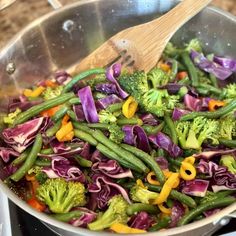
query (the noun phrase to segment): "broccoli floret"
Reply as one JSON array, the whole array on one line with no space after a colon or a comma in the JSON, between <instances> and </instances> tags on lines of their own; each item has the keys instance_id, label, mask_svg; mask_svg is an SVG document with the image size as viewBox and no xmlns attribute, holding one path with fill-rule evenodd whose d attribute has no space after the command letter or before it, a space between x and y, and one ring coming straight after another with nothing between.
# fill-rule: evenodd
<instances>
[{"instance_id":1,"label":"broccoli floret","mask_svg":"<svg viewBox=\"0 0 236 236\"><path fill-rule=\"evenodd\" d=\"M62 178L58 178L54 179L47 179L47 181L43 184L38 187L36 195L38 199L48 205L50 210L54 213L65 213L70 211L72 207L80 206L84 206L86 203L85 192L85 188L83 184L79 182L71 182L73 181L68 182Z\"/></svg>"},{"instance_id":2,"label":"broccoli floret","mask_svg":"<svg viewBox=\"0 0 236 236\"><path fill-rule=\"evenodd\" d=\"M18 107L14 112L10 113L5 117L3 117L3 120L5 124L12 125L14 122L16 118L21 112L21 111Z\"/></svg>"},{"instance_id":3,"label":"broccoli floret","mask_svg":"<svg viewBox=\"0 0 236 236\"><path fill-rule=\"evenodd\" d=\"M163 53L164 57L171 58L178 56L183 50L179 49L175 46L174 45L173 43L169 42L168 42L166 46L166 48L165 48Z\"/></svg>"},{"instance_id":4,"label":"broccoli floret","mask_svg":"<svg viewBox=\"0 0 236 236\"><path fill-rule=\"evenodd\" d=\"M227 99L232 99L236 97L236 83L232 83L234 84L228 84L223 90L224 97Z\"/></svg>"},{"instance_id":5,"label":"broccoli floret","mask_svg":"<svg viewBox=\"0 0 236 236\"><path fill-rule=\"evenodd\" d=\"M128 205L127 201L120 195L116 195L110 199L108 203L108 208L100 218L99 218L95 221L87 225L90 230L102 230L110 227L112 224L117 223L123 223L123 224L127 223L128 219L128 216L126 212Z\"/></svg>"},{"instance_id":6,"label":"broccoli floret","mask_svg":"<svg viewBox=\"0 0 236 236\"><path fill-rule=\"evenodd\" d=\"M47 87L42 94L42 95L44 99L45 100L49 100L53 98L58 97L61 93L63 89L63 86L58 86L54 88L50 87Z\"/></svg>"},{"instance_id":7,"label":"broccoli floret","mask_svg":"<svg viewBox=\"0 0 236 236\"><path fill-rule=\"evenodd\" d=\"M154 88L158 88L158 87L166 85L169 81L170 78L169 77L164 71L159 68L155 68L153 69L149 72L148 72L147 76L147 80L151 82L151 87Z\"/></svg>"},{"instance_id":8,"label":"broccoli floret","mask_svg":"<svg viewBox=\"0 0 236 236\"><path fill-rule=\"evenodd\" d=\"M112 113L106 110L101 110L98 115L99 117L99 122L102 123L111 124L116 122L117 120L116 116Z\"/></svg>"},{"instance_id":9,"label":"broccoli floret","mask_svg":"<svg viewBox=\"0 0 236 236\"><path fill-rule=\"evenodd\" d=\"M200 40L195 38L196 39L189 40L191 41L187 44L186 45L185 50L189 52L192 50L199 52L202 52L202 46Z\"/></svg>"},{"instance_id":10,"label":"broccoli floret","mask_svg":"<svg viewBox=\"0 0 236 236\"><path fill-rule=\"evenodd\" d=\"M220 161L220 165L227 167L229 172L233 174L236 174L236 161L234 156L230 155L222 155Z\"/></svg>"},{"instance_id":11,"label":"broccoli floret","mask_svg":"<svg viewBox=\"0 0 236 236\"><path fill-rule=\"evenodd\" d=\"M143 94L149 91L148 81L147 80L147 76L145 72L141 71L137 71L132 74L126 74L122 75L119 79L119 83L124 90L128 93L135 98L135 99L138 103L143 100L142 99Z\"/></svg>"},{"instance_id":12,"label":"broccoli floret","mask_svg":"<svg viewBox=\"0 0 236 236\"><path fill-rule=\"evenodd\" d=\"M108 128L109 132L110 132L109 139L116 143L120 144L123 140L125 135L120 126L113 124L114 125L110 125Z\"/></svg>"},{"instance_id":13,"label":"broccoli floret","mask_svg":"<svg viewBox=\"0 0 236 236\"><path fill-rule=\"evenodd\" d=\"M148 112L152 113L158 116L159 117L163 117L165 112L169 110L174 109L175 106L178 101L179 97L174 95L169 95L166 89L152 89L143 95L143 99L141 103L140 104L141 107Z\"/></svg>"},{"instance_id":14,"label":"broccoli floret","mask_svg":"<svg viewBox=\"0 0 236 236\"><path fill-rule=\"evenodd\" d=\"M191 122L179 122L176 127L176 132L177 132L180 143L183 149L200 149L202 144L205 140L211 140L212 144L218 144L219 142L217 138L218 138L218 127L219 125L217 121L215 120L208 119L203 117L197 117Z\"/></svg>"},{"instance_id":15,"label":"broccoli floret","mask_svg":"<svg viewBox=\"0 0 236 236\"><path fill-rule=\"evenodd\" d=\"M229 116L225 117L220 120L220 127L219 134L221 138L229 140L232 140L232 136L233 136L236 124L235 119Z\"/></svg>"},{"instance_id":16,"label":"broccoli floret","mask_svg":"<svg viewBox=\"0 0 236 236\"><path fill-rule=\"evenodd\" d=\"M159 194L155 192L153 192L144 187L139 185L138 183L131 188L130 193L131 199L136 202L139 202L148 204L154 200L159 196Z\"/></svg>"}]
</instances>

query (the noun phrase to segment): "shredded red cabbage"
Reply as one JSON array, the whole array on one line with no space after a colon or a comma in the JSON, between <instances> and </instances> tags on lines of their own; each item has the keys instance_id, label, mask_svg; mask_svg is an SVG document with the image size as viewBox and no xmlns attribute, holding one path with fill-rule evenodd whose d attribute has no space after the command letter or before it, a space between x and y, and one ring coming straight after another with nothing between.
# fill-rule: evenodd
<instances>
[{"instance_id":1,"label":"shredded red cabbage","mask_svg":"<svg viewBox=\"0 0 236 236\"><path fill-rule=\"evenodd\" d=\"M106 94L114 94L119 95L119 90L118 92L116 84L110 83L105 83L101 84L98 84L95 86L95 90Z\"/></svg>"},{"instance_id":2,"label":"shredded red cabbage","mask_svg":"<svg viewBox=\"0 0 236 236\"><path fill-rule=\"evenodd\" d=\"M119 165L117 161L113 160L107 160L109 161L105 162L100 161L93 164L92 168L91 168L94 172L99 171L105 175L111 178L119 179L124 178L133 178L133 175L130 169L125 170Z\"/></svg>"},{"instance_id":3,"label":"shredded red cabbage","mask_svg":"<svg viewBox=\"0 0 236 236\"><path fill-rule=\"evenodd\" d=\"M172 115L172 120L175 121L179 120L181 117L189 113L189 111L182 109L178 108L174 108Z\"/></svg>"},{"instance_id":4,"label":"shredded red cabbage","mask_svg":"<svg viewBox=\"0 0 236 236\"><path fill-rule=\"evenodd\" d=\"M104 109L108 107L109 105L122 102L122 98L121 100L117 95L113 94L111 95L110 95L104 98L99 99L96 101L96 105L97 109Z\"/></svg>"},{"instance_id":5,"label":"shredded red cabbage","mask_svg":"<svg viewBox=\"0 0 236 236\"><path fill-rule=\"evenodd\" d=\"M115 84L116 87L118 91L121 98L126 99L124 98L128 97L128 95L120 86L116 79L120 75L121 71L121 64L115 63L117 64L114 64L108 68L107 69L106 73L106 77L111 83Z\"/></svg>"},{"instance_id":6,"label":"shredded red cabbage","mask_svg":"<svg viewBox=\"0 0 236 236\"><path fill-rule=\"evenodd\" d=\"M231 70L232 72L236 72L236 61L235 59L227 58L222 57L214 56L213 61L217 63L227 69Z\"/></svg>"},{"instance_id":7,"label":"shredded red cabbage","mask_svg":"<svg viewBox=\"0 0 236 236\"><path fill-rule=\"evenodd\" d=\"M171 221L169 226L172 228L172 227L176 227L178 222L182 217L185 213L185 209L183 205L178 201L174 201L174 202L171 212Z\"/></svg>"},{"instance_id":8,"label":"shredded red cabbage","mask_svg":"<svg viewBox=\"0 0 236 236\"><path fill-rule=\"evenodd\" d=\"M124 142L131 145L135 146L140 149L146 152L149 152L150 150L150 148L148 138L145 132L142 127L141 127L137 125L126 125L122 127L123 132L125 133Z\"/></svg>"},{"instance_id":9,"label":"shredded red cabbage","mask_svg":"<svg viewBox=\"0 0 236 236\"><path fill-rule=\"evenodd\" d=\"M172 141L168 136L161 132L160 132L155 135L151 135L148 137L151 142L160 148L164 149L166 151L171 155L169 156L175 157L175 158L182 155L182 151L179 146L178 146L172 142Z\"/></svg>"},{"instance_id":10,"label":"shredded red cabbage","mask_svg":"<svg viewBox=\"0 0 236 236\"><path fill-rule=\"evenodd\" d=\"M96 108L92 93L90 86L86 86L78 91L78 95L80 99L82 106L85 117L87 122L90 123L95 123L99 122L99 119Z\"/></svg>"},{"instance_id":11,"label":"shredded red cabbage","mask_svg":"<svg viewBox=\"0 0 236 236\"><path fill-rule=\"evenodd\" d=\"M3 161L7 163L11 158L12 156L12 158L20 156L19 155L19 153L10 148L2 147L0 147L0 157L1 157Z\"/></svg>"},{"instance_id":12,"label":"shredded red cabbage","mask_svg":"<svg viewBox=\"0 0 236 236\"><path fill-rule=\"evenodd\" d=\"M29 146L34 142L35 137L38 133L46 128L49 122L49 118L47 117L41 117L31 120L30 120L22 124L16 126L12 128L8 128L4 129L2 133L4 141L9 145L16 151L20 153L21 153Z\"/></svg>"},{"instance_id":13,"label":"shredded red cabbage","mask_svg":"<svg viewBox=\"0 0 236 236\"><path fill-rule=\"evenodd\" d=\"M155 222L153 219L153 218L150 217L147 212L142 211L137 214L132 216L128 222L128 225L133 228L139 229L146 230L152 226Z\"/></svg>"},{"instance_id":14,"label":"shredded red cabbage","mask_svg":"<svg viewBox=\"0 0 236 236\"><path fill-rule=\"evenodd\" d=\"M202 107L202 103L201 99L197 98L194 97L188 94L187 93L184 97L184 103L187 108L191 111L200 111Z\"/></svg>"},{"instance_id":15,"label":"shredded red cabbage","mask_svg":"<svg viewBox=\"0 0 236 236\"><path fill-rule=\"evenodd\" d=\"M193 180L184 182L184 186L182 188L182 192L188 195L199 197L205 197L209 184L209 180L195 179Z\"/></svg>"},{"instance_id":16,"label":"shredded red cabbage","mask_svg":"<svg viewBox=\"0 0 236 236\"><path fill-rule=\"evenodd\" d=\"M150 113L146 114L144 114L140 115L140 119L142 120L144 125L148 125L155 126L159 124L159 121Z\"/></svg>"},{"instance_id":17,"label":"shredded red cabbage","mask_svg":"<svg viewBox=\"0 0 236 236\"><path fill-rule=\"evenodd\" d=\"M85 115L84 114L82 105L78 104L80 105L73 105L73 110L76 115L77 121L85 121Z\"/></svg>"},{"instance_id":18,"label":"shredded red cabbage","mask_svg":"<svg viewBox=\"0 0 236 236\"><path fill-rule=\"evenodd\" d=\"M236 152L236 149L232 149L228 150L223 150L209 151L205 151L197 154L193 154L194 157L197 158L210 159L216 156L224 155L234 153Z\"/></svg>"}]
</instances>

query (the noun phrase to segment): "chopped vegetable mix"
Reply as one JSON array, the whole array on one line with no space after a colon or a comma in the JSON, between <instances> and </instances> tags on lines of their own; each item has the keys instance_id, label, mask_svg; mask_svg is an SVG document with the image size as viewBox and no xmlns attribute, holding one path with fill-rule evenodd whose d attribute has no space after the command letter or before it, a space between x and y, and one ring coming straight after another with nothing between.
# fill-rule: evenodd
<instances>
[{"instance_id":1,"label":"chopped vegetable mix","mask_svg":"<svg viewBox=\"0 0 236 236\"><path fill-rule=\"evenodd\" d=\"M142 71L128 72L122 69L120 64L114 64L107 68L94 68L83 72L73 78L66 72L57 72L55 79L48 79L23 90L18 99L28 107L10 101L8 114L2 119L7 127L2 132L2 140L0 150L0 157L4 165L1 176L2 180L17 192L33 208L63 222L95 231L107 230L116 233L136 234L162 230L187 224L208 216L235 202L236 182L236 86L232 79L236 70L234 59L220 57L213 55L204 55L200 40L194 39L181 49L169 42L161 59L153 69L147 73ZM86 77L94 76L91 80ZM25 189L22 194L22 185Z\"/></svg>"}]
</instances>

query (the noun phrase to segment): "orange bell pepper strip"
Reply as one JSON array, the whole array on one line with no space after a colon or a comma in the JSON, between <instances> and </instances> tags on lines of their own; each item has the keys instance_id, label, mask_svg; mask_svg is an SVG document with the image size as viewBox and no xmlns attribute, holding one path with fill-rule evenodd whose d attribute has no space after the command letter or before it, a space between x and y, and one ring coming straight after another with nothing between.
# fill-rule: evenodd
<instances>
[{"instance_id":1,"label":"orange bell pepper strip","mask_svg":"<svg viewBox=\"0 0 236 236\"><path fill-rule=\"evenodd\" d=\"M54 88L58 86L58 84L57 83L50 80L46 80L45 83L46 86L49 87Z\"/></svg>"},{"instance_id":2,"label":"orange bell pepper strip","mask_svg":"<svg viewBox=\"0 0 236 236\"><path fill-rule=\"evenodd\" d=\"M225 106L227 104L223 101L222 101L211 99L208 104L208 107L209 111L215 111L217 108Z\"/></svg>"},{"instance_id":3,"label":"orange bell pepper strip","mask_svg":"<svg viewBox=\"0 0 236 236\"><path fill-rule=\"evenodd\" d=\"M46 205L40 202L34 197L33 197L31 198L26 202L30 205L30 206L37 210L37 211L42 212L46 209Z\"/></svg>"},{"instance_id":4,"label":"orange bell pepper strip","mask_svg":"<svg viewBox=\"0 0 236 236\"><path fill-rule=\"evenodd\" d=\"M61 107L61 105L57 105L59 106L56 106L47 110L41 112L40 115L44 117L52 117Z\"/></svg>"},{"instance_id":5,"label":"orange bell pepper strip","mask_svg":"<svg viewBox=\"0 0 236 236\"><path fill-rule=\"evenodd\" d=\"M187 77L188 77L188 73L186 71L182 71L176 74L178 75L176 76L178 80L181 80Z\"/></svg>"},{"instance_id":6,"label":"orange bell pepper strip","mask_svg":"<svg viewBox=\"0 0 236 236\"><path fill-rule=\"evenodd\" d=\"M62 124L62 126L67 124L70 118L67 114L63 117L61 124Z\"/></svg>"}]
</instances>

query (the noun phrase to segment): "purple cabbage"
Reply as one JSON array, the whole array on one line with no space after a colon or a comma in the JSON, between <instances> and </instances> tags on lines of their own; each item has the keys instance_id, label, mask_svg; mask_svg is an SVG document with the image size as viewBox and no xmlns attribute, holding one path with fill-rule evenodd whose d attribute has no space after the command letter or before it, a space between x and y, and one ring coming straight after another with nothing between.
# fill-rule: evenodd
<instances>
[{"instance_id":1,"label":"purple cabbage","mask_svg":"<svg viewBox=\"0 0 236 236\"><path fill-rule=\"evenodd\" d=\"M102 84L98 84L95 86L95 90L106 94L114 94L119 95L119 92L118 92L116 84L108 83L104 83Z\"/></svg>"},{"instance_id":2,"label":"purple cabbage","mask_svg":"<svg viewBox=\"0 0 236 236\"><path fill-rule=\"evenodd\" d=\"M182 151L179 146L178 146L172 142L172 141L168 136L161 132L159 132L155 135L151 135L148 137L150 141L158 147L163 149L169 153L170 155L171 156L176 158L177 157L182 155Z\"/></svg>"},{"instance_id":3,"label":"purple cabbage","mask_svg":"<svg viewBox=\"0 0 236 236\"><path fill-rule=\"evenodd\" d=\"M133 178L133 174L132 173L129 169L125 170L116 162L118 161L113 160L109 160L106 162L102 162L100 161L93 164L92 169L94 172L99 171L105 175L111 178L119 179L124 178Z\"/></svg>"},{"instance_id":4,"label":"purple cabbage","mask_svg":"<svg viewBox=\"0 0 236 236\"><path fill-rule=\"evenodd\" d=\"M171 212L171 221L169 226L172 227L176 227L177 225L177 224L182 217L185 213L185 209L183 205L178 201L174 201L174 202Z\"/></svg>"},{"instance_id":5,"label":"purple cabbage","mask_svg":"<svg viewBox=\"0 0 236 236\"><path fill-rule=\"evenodd\" d=\"M56 156L58 157L53 157L51 163L51 168L49 167L45 167L43 168L43 172L45 172L49 178L57 178L61 177L67 180L68 181L72 180L74 181L78 181L82 183L85 183L85 176L81 170L79 168L72 165L71 164L69 160L61 156Z\"/></svg>"},{"instance_id":6,"label":"purple cabbage","mask_svg":"<svg viewBox=\"0 0 236 236\"><path fill-rule=\"evenodd\" d=\"M3 180L4 180L10 176L17 171L18 167L14 165L11 163L10 164L3 167L0 172L0 179Z\"/></svg>"},{"instance_id":7,"label":"purple cabbage","mask_svg":"<svg viewBox=\"0 0 236 236\"><path fill-rule=\"evenodd\" d=\"M9 145L16 151L20 153L21 153L29 146L34 142L35 136L46 128L49 122L49 118L47 117L40 117L42 118L38 118L31 120L12 128L8 128L4 129L2 133L4 141Z\"/></svg>"},{"instance_id":8,"label":"purple cabbage","mask_svg":"<svg viewBox=\"0 0 236 236\"><path fill-rule=\"evenodd\" d=\"M222 57L214 56L213 61L224 67L224 68L229 70L233 72L236 72L236 61L235 59L227 58Z\"/></svg>"},{"instance_id":9,"label":"purple cabbage","mask_svg":"<svg viewBox=\"0 0 236 236\"><path fill-rule=\"evenodd\" d=\"M162 157L159 157L155 158L155 159L161 169L164 170L168 169L168 162L166 158Z\"/></svg>"},{"instance_id":10,"label":"purple cabbage","mask_svg":"<svg viewBox=\"0 0 236 236\"><path fill-rule=\"evenodd\" d=\"M140 229L145 230L146 230L152 226L155 222L148 214L149 213L142 211L144 212L140 212L137 214L132 216L128 222L128 225L132 228Z\"/></svg>"},{"instance_id":11,"label":"purple cabbage","mask_svg":"<svg viewBox=\"0 0 236 236\"><path fill-rule=\"evenodd\" d=\"M57 154L59 153L63 153L67 152L71 150L71 148L65 145L64 142L60 142L56 139L52 139L54 140L51 140L50 145L53 150L53 152Z\"/></svg>"},{"instance_id":12,"label":"purple cabbage","mask_svg":"<svg viewBox=\"0 0 236 236\"><path fill-rule=\"evenodd\" d=\"M207 162L205 160L201 159L197 167L198 172L206 175L206 177L211 178L211 182L213 191L219 191L219 189L222 190L222 186L224 190L226 186L227 189L231 189L236 190L236 175L229 172L226 167L218 165L215 163L211 161ZM213 186L220 186L221 188L216 187L215 189Z\"/></svg>"},{"instance_id":13,"label":"purple cabbage","mask_svg":"<svg viewBox=\"0 0 236 236\"><path fill-rule=\"evenodd\" d=\"M207 217L208 217L217 213L222 210L218 208L214 209L208 210L202 213Z\"/></svg>"},{"instance_id":14,"label":"purple cabbage","mask_svg":"<svg viewBox=\"0 0 236 236\"><path fill-rule=\"evenodd\" d=\"M209 184L209 181L200 179L196 179L189 181L185 181L182 189L182 193L185 193L183 194L199 197L205 197Z\"/></svg>"},{"instance_id":15,"label":"purple cabbage","mask_svg":"<svg viewBox=\"0 0 236 236\"><path fill-rule=\"evenodd\" d=\"M76 115L77 121L85 121L85 115L84 114L82 105L78 104L80 105L73 105L73 110Z\"/></svg>"},{"instance_id":16,"label":"purple cabbage","mask_svg":"<svg viewBox=\"0 0 236 236\"><path fill-rule=\"evenodd\" d=\"M83 147L83 149L81 153L80 152L80 156L81 156L86 159L90 159L90 155L91 157L90 153L91 149L90 151L91 148L91 145L90 144L86 142Z\"/></svg>"},{"instance_id":17,"label":"purple cabbage","mask_svg":"<svg viewBox=\"0 0 236 236\"><path fill-rule=\"evenodd\" d=\"M128 194L124 188L119 185L115 183L109 178L100 174L94 174L92 177L92 181L93 182L88 185L88 191L92 194L90 198L94 201L89 203L94 206L95 204L100 209L104 209L107 205L108 202L114 195L121 194L128 203L131 203Z\"/></svg>"},{"instance_id":18,"label":"purple cabbage","mask_svg":"<svg viewBox=\"0 0 236 236\"><path fill-rule=\"evenodd\" d=\"M5 163L7 163L11 158L12 157L18 157L19 155L19 153L10 148L2 147L0 147L0 156Z\"/></svg>"},{"instance_id":19,"label":"purple cabbage","mask_svg":"<svg viewBox=\"0 0 236 236\"><path fill-rule=\"evenodd\" d=\"M78 207L73 209L74 210L78 210L83 212L83 215L77 218L75 218L69 221L68 223L76 227L83 227L83 228L87 227L87 225L96 219L97 215L96 213L86 208L82 207Z\"/></svg>"},{"instance_id":20,"label":"purple cabbage","mask_svg":"<svg viewBox=\"0 0 236 236\"><path fill-rule=\"evenodd\" d=\"M210 159L216 156L226 155L227 154L231 154L236 152L236 149L231 149L229 150L221 150L211 151L213 150L209 151L205 151L197 154L193 154L194 157L197 158Z\"/></svg>"},{"instance_id":21,"label":"purple cabbage","mask_svg":"<svg viewBox=\"0 0 236 236\"><path fill-rule=\"evenodd\" d=\"M172 117L173 121L177 121L178 120L183 116L189 113L189 111L182 109L178 108L174 108L172 115Z\"/></svg>"},{"instance_id":22,"label":"purple cabbage","mask_svg":"<svg viewBox=\"0 0 236 236\"><path fill-rule=\"evenodd\" d=\"M63 71L58 71L55 73L55 77L56 81L59 85L65 85L70 82L72 78L71 79L70 73L69 75L66 71L62 70Z\"/></svg>"},{"instance_id":23,"label":"purple cabbage","mask_svg":"<svg viewBox=\"0 0 236 236\"><path fill-rule=\"evenodd\" d=\"M99 119L95 104L92 93L90 86L86 86L78 91L78 95L81 101L82 106L85 117L87 122L90 123L95 123L99 122Z\"/></svg>"},{"instance_id":24,"label":"purple cabbage","mask_svg":"<svg viewBox=\"0 0 236 236\"><path fill-rule=\"evenodd\" d=\"M217 78L221 80L225 80L226 79L232 75L232 71L231 70L224 67L219 64L209 60L202 54L192 50L190 55L191 57L191 58L195 64L197 66L202 70L206 72L210 73L217 77Z\"/></svg>"},{"instance_id":25,"label":"purple cabbage","mask_svg":"<svg viewBox=\"0 0 236 236\"><path fill-rule=\"evenodd\" d=\"M185 87L185 85L183 85L175 83L169 83L167 84L158 88L163 89L167 89L168 93L172 95L175 94L177 94L182 87Z\"/></svg>"},{"instance_id":26,"label":"purple cabbage","mask_svg":"<svg viewBox=\"0 0 236 236\"><path fill-rule=\"evenodd\" d=\"M108 160L107 157L104 156L99 150L95 150L91 156L91 160L93 163L96 162L104 161L104 162Z\"/></svg>"},{"instance_id":27,"label":"purple cabbage","mask_svg":"<svg viewBox=\"0 0 236 236\"><path fill-rule=\"evenodd\" d=\"M114 83L118 91L121 98L126 99L124 98L128 97L128 93L125 92L120 86L116 79L120 75L121 71L121 64L115 63L117 64L114 64L108 68L107 69L106 73L106 77L113 85Z\"/></svg>"},{"instance_id":28,"label":"purple cabbage","mask_svg":"<svg viewBox=\"0 0 236 236\"><path fill-rule=\"evenodd\" d=\"M148 113L149 114L142 114L140 117L140 118L143 122L144 125L148 125L155 126L159 124L159 122L157 120L152 114Z\"/></svg>"},{"instance_id":29,"label":"purple cabbage","mask_svg":"<svg viewBox=\"0 0 236 236\"><path fill-rule=\"evenodd\" d=\"M9 101L8 108L9 112L14 112L18 107L21 111L25 111L27 110L33 106L37 105L43 102L43 100L42 99L32 100L34 101L29 101L25 96L21 95L17 98L10 98Z\"/></svg>"},{"instance_id":30,"label":"purple cabbage","mask_svg":"<svg viewBox=\"0 0 236 236\"><path fill-rule=\"evenodd\" d=\"M149 152L150 150L150 148L148 138L145 132L142 127L141 127L137 125L126 125L122 127L122 129L125 135L124 140L125 143L136 146L138 148L146 152Z\"/></svg>"},{"instance_id":31,"label":"purple cabbage","mask_svg":"<svg viewBox=\"0 0 236 236\"><path fill-rule=\"evenodd\" d=\"M201 99L197 98L194 97L188 94L187 93L184 97L184 103L187 108L192 111L200 111L202 107L202 103Z\"/></svg>"},{"instance_id":32,"label":"purple cabbage","mask_svg":"<svg viewBox=\"0 0 236 236\"><path fill-rule=\"evenodd\" d=\"M98 99L96 102L96 107L99 109L106 109L109 105L122 102L122 98L121 100L117 95L113 94L111 95L110 95L104 98Z\"/></svg>"}]
</instances>

